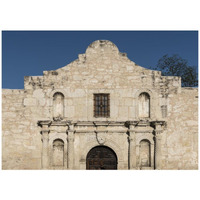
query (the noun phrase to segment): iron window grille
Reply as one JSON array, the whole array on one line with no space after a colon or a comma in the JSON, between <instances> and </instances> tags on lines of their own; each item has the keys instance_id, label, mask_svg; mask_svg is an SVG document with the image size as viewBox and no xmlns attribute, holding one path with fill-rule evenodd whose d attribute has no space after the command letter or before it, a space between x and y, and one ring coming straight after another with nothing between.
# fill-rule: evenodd
<instances>
[{"instance_id":1,"label":"iron window grille","mask_svg":"<svg viewBox=\"0 0 200 200\"><path fill-rule=\"evenodd\" d=\"M110 117L110 95L108 94L94 94L94 117Z\"/></svg>"}]
</instances>

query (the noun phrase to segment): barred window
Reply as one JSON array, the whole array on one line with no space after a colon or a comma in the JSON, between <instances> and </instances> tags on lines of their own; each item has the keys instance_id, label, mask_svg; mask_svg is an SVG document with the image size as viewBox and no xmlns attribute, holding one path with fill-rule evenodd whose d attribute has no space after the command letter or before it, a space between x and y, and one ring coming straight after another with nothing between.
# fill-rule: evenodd
<instances>
[{"instance_id":1,"label":"barred window","mask_svg":"<svg viewBox=\"0 0 200 200\"><path fill-rule=\"evenodd\" d=\"M109 117L110 115L110 95L108 94L94 94L94 117Z\"/></svg>"}]
</instances>

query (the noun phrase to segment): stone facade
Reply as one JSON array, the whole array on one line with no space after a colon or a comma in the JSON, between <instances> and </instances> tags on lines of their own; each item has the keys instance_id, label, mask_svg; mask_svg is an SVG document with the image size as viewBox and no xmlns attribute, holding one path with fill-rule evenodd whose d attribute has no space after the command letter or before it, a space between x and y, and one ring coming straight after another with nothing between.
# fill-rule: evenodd
<instances>
[{"instance_id":1,"label":"stone facade","mask_svg":"<svg viewBox=\"0 0 200 200\"><path fill-rule=\"evenodd\" d=\"M181 77L162 76L160 71L149 70L139 66L127 58L126 53L120 53L118 49L111 41L99 40L92 43L86 50L85 54L79 54L78 59L64 67L53 71L44 71L42 76L29 76L24 78L24 90L2 89L2 169L86 169L87 158L88 152L95 147L109 147L115 153L117 161L117 169L198 169L198 88L181 88ZM109 94L110 100L109 117L94 117L94 94Z\"/></svg>"}]
</instances>

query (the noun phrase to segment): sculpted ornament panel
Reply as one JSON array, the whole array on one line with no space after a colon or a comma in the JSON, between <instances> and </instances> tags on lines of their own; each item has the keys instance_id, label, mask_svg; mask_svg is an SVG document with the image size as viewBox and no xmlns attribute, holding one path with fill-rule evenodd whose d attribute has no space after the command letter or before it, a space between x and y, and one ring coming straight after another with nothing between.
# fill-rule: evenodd
<instances>
[{"instance_id":1,"label":"sculpted ornament panel","mask_svg":"<svg viewBox=\"0 0 200 200\"><path fill-rule=\"evenodd\" d=\"M97 142L101 145L105 144L107 137L107 132L97 132L96 134Z\"/></svg>"}]
</instances>

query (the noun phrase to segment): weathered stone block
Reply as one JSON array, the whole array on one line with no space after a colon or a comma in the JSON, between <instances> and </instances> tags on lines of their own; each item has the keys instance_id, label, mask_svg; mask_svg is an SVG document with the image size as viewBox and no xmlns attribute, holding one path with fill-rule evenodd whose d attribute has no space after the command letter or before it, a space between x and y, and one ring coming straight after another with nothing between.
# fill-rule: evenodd
<instances>
[{"instance_id":1,"label":"weathered stone block","mask_svg":"<svg viewBox=\"0 0 200 200\"><path fill-rule=\"evenodd\" d=\"M24 106L37 106L37 100L34 98L25 98L24 101Z\"/></svg>"}]
</instances>

